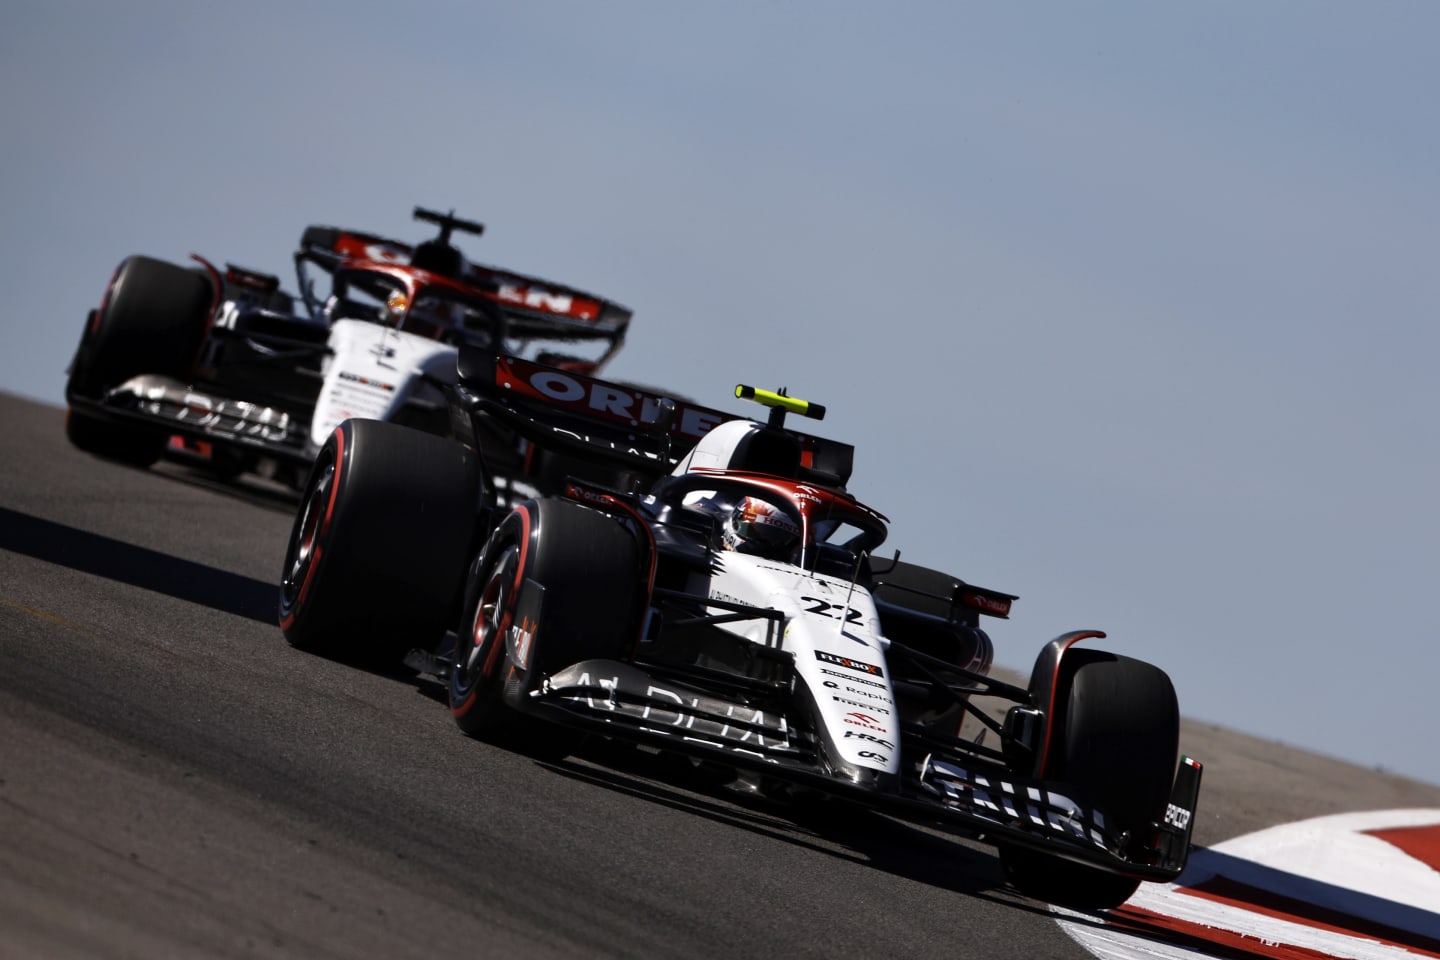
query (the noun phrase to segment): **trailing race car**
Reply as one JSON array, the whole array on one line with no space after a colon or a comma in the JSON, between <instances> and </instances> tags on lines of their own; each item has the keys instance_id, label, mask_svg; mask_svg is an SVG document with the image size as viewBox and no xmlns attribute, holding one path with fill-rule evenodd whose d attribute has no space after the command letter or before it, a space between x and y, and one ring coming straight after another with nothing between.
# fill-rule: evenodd
<instances>
[{"instance_id":1,"label":"trailing race car","mask_svg":"<svg viewBox=\"0 0 1440 960\"><path fill-rule=\"evenodd\" d=\"M461 349L451 439L383 422L349 419L334 430L311 471L287 553L278 606L282 631L293 645L347 658L398 657L443 681L455 723L469 735L554 757L576 749L582 734L643 743L730 770L774 796L836 795L924 822L941 822L997 845L1010 883L1039 898L1090 908L1117 906L1145 880L1172 881L1186 865L1201 765L1178 754L1178 705L1169 677L1152 664L1078 645L1104 633L1071 632L1042 646L1027 687L989 677L992 646L979 617L1007 617L1015 597L876 553L887 535L886 519L846 491L854 448L786 427L786 414L819 418L824 409L785 394L740 387L736 394L769 407L766 420L751 420L487 350ZM484 439L504 429L561 456L570 471L547 473L527 499L491 479Z\"/></svg>"},{"instance_id":2,"label":"trailing race car","mask_svg":"<svg viewBox=\"0 0 1440 960\"><path fill-rule=\"evenodd\" d=\"M486 343L503 318L508 352L535 356L564 369L595 374L620 349L632 311L597 296L521 274L469 262L450 240L455 230L480 235L483 225L416 207L414 218L438 225L438 235L413 247L369 234L323 226L306 228L294 257L300 294L282 292L278 278L228 264L223 271L197 256L191 269L143 256L130 256L117 268L99 308L89 314L66 384L68 437L82 450L147 467L166 453L200 459L225 476L256 470L300 480L334 427L350 416L391 420L447 434L447 403L441 389L456 381L456 348L463 343ZM588 345L588 357L554 352Z\"/></svg>"}]
</instances>

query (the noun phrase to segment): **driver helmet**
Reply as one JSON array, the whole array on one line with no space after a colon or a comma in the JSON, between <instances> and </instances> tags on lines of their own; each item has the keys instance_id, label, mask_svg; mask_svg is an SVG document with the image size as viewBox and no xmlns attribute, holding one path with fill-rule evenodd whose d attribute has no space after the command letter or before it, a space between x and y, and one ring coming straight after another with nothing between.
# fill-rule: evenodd
<instances>
[{"instance_id":1,"label":"driver helmet","mask_svg":"<svg viewBox=\"0 0 1440 960\"><path fill-rule=\"evenodd\" d=\"M383 312L383 321L388 326L398 327L403 323L410 305L409 297L403 289L395 289L387 298Z\"/></svg>"},{"instance_id":2,"label":"driver helmet","mask_svg":"<svg viewBox=\"0 0 1440 960\"><path fill-rule=\"evenodd\" d=\"M746 496L734 507L722 528L722 536L727 550L778 558L788 555L800 538L801 532L795 522L777 507L763 500Z\"/></svg>"}]
</instances>

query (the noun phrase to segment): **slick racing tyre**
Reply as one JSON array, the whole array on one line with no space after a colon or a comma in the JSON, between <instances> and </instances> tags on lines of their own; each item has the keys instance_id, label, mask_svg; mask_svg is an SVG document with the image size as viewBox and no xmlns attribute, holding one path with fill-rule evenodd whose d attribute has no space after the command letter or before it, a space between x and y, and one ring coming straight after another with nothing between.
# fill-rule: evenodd
<instances>
[{"instance_id":1,"label":"slick racing tyre","mask_svg":"<svg viewBox=\"0 0 1440 960\"><path fill-rule=\"evenodd\" d=\"M285 637L294 646L351 661L379 663L398 661L410 647L431 649L455 621L466 564L476 529L481 488L478 458L473 452L450 440L381 421L349 419L336 428L317 458L304 489L287 550L279 599L279 621Z\"/></svg>"},{"instance_id":2,"label":"slick racing tyre","mask_svg":"<svg viewBox=\"0 0 1440 960\"><path fill-rule=\"evenodd\" d=\"M117 269L102 306L88 318L67 380L67 399L101 400L106 392L138 374L156 374L184 382L190 381L205 333L214 293L211 283L203 273L147 257L131 255ZM163 451L167 436L163 429L102 419L73 408L66 419L67 435L73 445L87 452L139 466L153 465Z\"/></svg>"},{"instance_id":3,"label":"slick racing tyre","mask_svg":"<svg viewBox=\"0 0 1440 960\"><path fill-rule=\"evenodd\" d=\"M1063 669L1070 679L1057 690L1058 741L1044 771L1044 780L1068 784L1077 794L1073 800L1104 812L1108 826L1142 837L1162 819L1172 786L1178 757L1179 729L1178 703L1171 681L1162 670L1142 661L1097 651L1074 649L1066 654ZM1087 910L1116 908L1138 889L1139 880L1113 874L1023 848L1005 846L999 853L1009 883L1024 894L1061 905Z\"/></svg>"},{"instance_id":4,"label":"slick racing tyre","mask_svg":"<svg viewBox=\"0 0 1440 960\"><path fill-rule=\"evenodd\" d=\"M580 737L538 719L520 716L507 705L537 687L542 677L579 661L594 658L616 659L625 656L636 635L640 591L638 542L629 530L609 515L568 501L541 500L522 504L501 524L474 565L449 683L449 705L457 726L468 735L552 757L571 752Z\"/></svg>"}]
</instances>

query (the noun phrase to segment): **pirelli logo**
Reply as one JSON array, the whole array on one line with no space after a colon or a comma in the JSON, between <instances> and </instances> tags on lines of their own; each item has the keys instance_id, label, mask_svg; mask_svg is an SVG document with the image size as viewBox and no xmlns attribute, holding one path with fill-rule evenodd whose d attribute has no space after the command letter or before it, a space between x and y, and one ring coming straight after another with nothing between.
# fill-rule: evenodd
<instances>
[{"instance_id":1,"label":"pirelli logo","mask_svg":"<svg viewBox=\"0 0 1440 960\"><path fill-rule=\"evenodd\" d=\"M823 651L816 650L814 655L820 661L844 668L878 677L884 677L882 668L876 665Z\"/></svg>"}]
</instances>

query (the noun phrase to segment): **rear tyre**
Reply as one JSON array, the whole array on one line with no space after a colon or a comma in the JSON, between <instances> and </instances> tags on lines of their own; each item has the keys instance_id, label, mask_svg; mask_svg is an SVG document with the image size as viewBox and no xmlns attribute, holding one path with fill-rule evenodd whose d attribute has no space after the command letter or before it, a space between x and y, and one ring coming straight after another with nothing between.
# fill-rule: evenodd
<instances>
[{"instance_id":1,"label":"rear tyre","mask_svg":"<svg viewBox=\"0 0 1440 960\"><path fill-rule=\"evenodd\" d=\"M535 689L546 675L585 659L622 659L636 636L639 602L639 547L632 532L607 514L568 501L542 500L523 504L503 522L475 566L449 682L449 704L457 726L467 735L512 746L534 754L558 758L575 750L580 734L515 712L506 703ZM517 609L526 590L539 601L527 610L532 622L516 624ZM525 630L524 648L519 657L511 639L521 627Z\"/></svg>"},{"instance_id":2,"label":"rear tyre","mask_svg":"<svg viewBox=\"0 0 1440 960\"><path fill-rule=\"evenodd\" d=\"M393 664L411 647L432 648L456 619L465 566L477 526L480 471L476 455L453 441L380 421L349 419L336 428L318 456L305 486L287 549L279 600L279 620L285 637L293 646L352 661Z\"/></svg>"},{"instance_id":3,"label":"rear tyre","mask_svg":"<svg viewBox=\"0 0 1440 960\"><path fill-rule=\"evenodd\" d=\"M138 374L156 374L188 383L200 350L213 298L213 288L205 274L148 257L131 256L116 271L102 308L89 317L67 379L66 398L98 400L109 390ZM72 408L67 419L67 436L74 446L87 452L139 466L149 466L161 456L168 435L163 429L103 419Z\"/></svg>"},{"instance_id":4,"label":"rear tyre","mask_svg":"<svg viewBox=\"0 0 1440 960\"><path fill-rule=\"evenodd\" d=\"M1061 668L1070 678L1057 692L1057 714L1061 719L1052 757L1046 763L1045 780L1062 782L1075 791L1075 801L1103 811L1112 830L1122 830L1141 837L1163 816L1173 783L1178 753L1180 711L1169 676L1155 666L1131 658L1089 650L1071 650ZM1141 882L1023 848L1001 847L1001 860L1009 883L1025 894L1060 905L1089 910L1118 907L1133 895Z\"/></svg>"}]
</instances>

